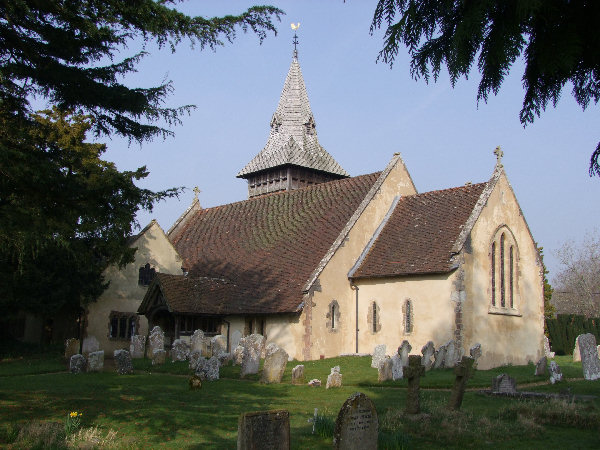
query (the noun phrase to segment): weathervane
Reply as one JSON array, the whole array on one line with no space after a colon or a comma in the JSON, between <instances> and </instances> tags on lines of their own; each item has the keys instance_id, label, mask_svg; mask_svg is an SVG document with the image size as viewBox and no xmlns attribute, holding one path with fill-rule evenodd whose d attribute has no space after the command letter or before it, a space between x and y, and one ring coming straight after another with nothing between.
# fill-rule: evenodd
<instances>
[{"instance_id":1,"label":"weathervane","mask_svg":"<svg viewBox=\"0 0 600 450\"><path fill-rule=\"evenodd\" d=\"M496 155L497 159L497 165L500 167L502 167L502 163L501 162L503 155L503 151L502 151L500 146L497 146L493 153Z\"/></svg>"},{"instance_id":2,"label":"weathervane","mask_svg":"<svg viewBox=\"0 0 600 450\"><path fill-rule=\"evenodd\" d=\"M293 38L294 38L293 42L294 46L294 58L297 59L298 54L297 52L298 38L296 33L295 33ZM300 24L300 22L296 23L298 24L291 23L291 29L295 31L299 28Z\"/></svg>"}]
</instances>

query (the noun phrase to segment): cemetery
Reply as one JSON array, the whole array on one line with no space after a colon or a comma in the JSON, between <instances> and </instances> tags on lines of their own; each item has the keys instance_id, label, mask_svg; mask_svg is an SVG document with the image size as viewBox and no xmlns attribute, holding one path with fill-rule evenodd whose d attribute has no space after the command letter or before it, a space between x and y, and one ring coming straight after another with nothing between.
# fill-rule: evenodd
<instances>
[{"instance_id":1,"label":"cemetery","mask_svg":"<svg viewBox=\"0 0 600 450\"><path fill-rule=\"evenodd\" d=\"M485 348L475 344L467 356L454 351L452 341L436 349L430 342L417 352L406 339L396 350L380 344L367 356L347 356L302 362L292 360L283 349L255 334L243 339L234 356L225 352L219 335L208 339L198 334L191 343L176 341L165 351L160 329L153 329L146 346L135 336L129 350L119 349L105 359L104 351L87 342L84 354L74 353L80 347L68 341L63 352L0 360L0 446L11 448L233 448L244 449L275 448L336 448L341 449L482 447L523 448L561 445L580 448L597 448L600 443L600 361L594 335L585 334L578 336L579 355L555 356L549 352L539 361L521 366L506 366L480 371L476 364ZM65 441L65 428L73 426L73 416L78 422Z\"/></svg>"}]
</instances>

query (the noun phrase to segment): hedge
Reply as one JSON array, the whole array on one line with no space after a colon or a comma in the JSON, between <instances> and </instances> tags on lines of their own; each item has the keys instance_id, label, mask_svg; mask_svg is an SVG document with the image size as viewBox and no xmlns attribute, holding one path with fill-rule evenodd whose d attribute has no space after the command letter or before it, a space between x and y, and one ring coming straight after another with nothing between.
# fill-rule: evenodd
<instances>
[{"instance_id":1,"label":"hedge","mask_svg":"<svg viewBox=\"0 0 600 450\"><path fill-rule=\"evenodd\" d=\"M576 339L578 335L588 333L595 334L596 340L600 345L600 318L590 318L586 319L583 315L567 314L560 314L554 319L546 319L546 323L551 347L552 351L559 355L565 355L572 354L574 349Z\"/></svg>"}]
</instances>

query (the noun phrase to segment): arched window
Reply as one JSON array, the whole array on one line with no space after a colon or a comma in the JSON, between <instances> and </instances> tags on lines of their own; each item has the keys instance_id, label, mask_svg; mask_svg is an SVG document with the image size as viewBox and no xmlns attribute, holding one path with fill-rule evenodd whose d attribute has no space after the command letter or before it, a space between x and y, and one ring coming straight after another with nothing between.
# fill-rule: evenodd
<instances>
[{"instance_id":1,"label":"arched window","mask_svg":"<svg viewBox=\"0 0 600 450\"><path fill-rule=\"evenodd\" d=\"M373 322L372 326L372 330L374 333L377 332L377 306L375 302L373 302L372 323Z\"/></svg>"},{"instance_id":2,"label":"arched window","mask_svg":"<svg viewBox=\"0 0 600 450\"><path fill-rule=\"evenodd\" d=\"M494 242L492 243L491 256L491 280L492 298L491 303L492 301L492 306L496 306L496 299L495 295L496 293L496 278L495 274L496 268L496 243Z\"/></svg>"},{"instance_id":3,"label":"arched window","mask_svg":"<svg viewBox=\"0 0 600 450\"><path fill-rule=\"evenodd\" d=\"M413 307L412 302L409 298L405 301L404 310L404 317L405 333L411 333L413 330Z\"/></svg>"},{"instance_id":4,"label":"arched window","mask_svg":"<svg viewBox=\"0 0 600 450\"><path fill-rule=\"evenodd\" d=\"M337 305L334 303L332 303L331 308L330 314L331 316L331 328L334 329L336 328L336 309Z\"/></svg>"},{"instance_id":5,"label":"arched window","mask_svg":"<svg viewBox=\"0 0 600 450\"><path fill-rule=\"evenodd\" d=\"M502 225L496 232L494 238L491 243L490 256L491 298L491 304L492 308L511 309L515 309L516 305L518 280L516 280L518 259L518 251L514 236L508 227Z\"/></svg>"},{"instance_id":6,"label":"arched window","mask_svg":"<svg viewBox=\"0 0 600 450\"><path fill-rule=\"evenodd\" d=\"M367 323L371 333L376 333L381 330L381 326L380 319L381 318L380 309L378 305L375 301L372 301L368 309L367 316Z\"/></svg>"},{"instance_id":7,"label":"arched window","mask_svg":"<svg viewBox=\"0 0 600 450\"><path fill-rule=\"evenodd\" d=\"M326 325L329 331L336 332L339 330L340 324L340 308L338 303L336 300L332 300L328 307L328 310L326 315L327 323Z\"/></svg>"},{"instance_id":8,"label":"arched window","mask_svg":"<svg viewBox=\"0 0 600 450\"><path fill-rule=\"evenodd\" d=\"M505 307L505 235L506 234L502 233L500 239L500 301L501 307Z\"/></svg>"}]
</instances>

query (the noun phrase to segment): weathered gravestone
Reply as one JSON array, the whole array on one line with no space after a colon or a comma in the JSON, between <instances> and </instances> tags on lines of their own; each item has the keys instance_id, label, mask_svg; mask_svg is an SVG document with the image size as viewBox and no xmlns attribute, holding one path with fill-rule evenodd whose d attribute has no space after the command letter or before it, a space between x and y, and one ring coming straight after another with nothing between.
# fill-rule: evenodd
<instances>
[{"instance_id":1,"label":"weathered gravestone","mask_svg":"<svg viewBox=\"0 0 600 450\"><path fill-rule=\"evenodd\" d=\"M280 348L273 342L266 345L264 355L265 355L265 359L271 354Z\"/></svg>"},{"instance_id":2,"label":"weathered gravestone","mask_svg":"<svg viewBox=\"0 0 600 450\"><path fill-rule=\"evenodd\" d=\"M573 361L576 362L580 362L581 360L580 349L578 341L579 341L579 336L577 336L573 352Z\"/></svg>"},{"instance_id":3,"label":"weathered gravestone","mask_svg":"<svg viewBox=\"0 0 600 450\"><path fill-rule=\"evenodd\" d=\"M267 384L274 383L280 383L284 373L288 360L289 355L285 350L276 346L277 348L268 353L264 363L260 381Z\"/></svg>"},{"instance_id":4,"label":"weathered gravestone","mask_svg":"<svg viewBox=\"0 0 600 450\"><path fill-rule=\"evenodd\" d=\"M398 349L398 354L400 355L402 366L406 367L408 364L410 351L412 350L412 346L410 344L407 340L404 340L401 345Z\"/></svg>"},{"instance_id":5,"label":"weathered gravestone","mask_svg":"<svg viewBox=\"0 0 600 450\"><path fill-rule=\"evenodd\" d=\"M422 360L421 362L423 366L424 366L426 370L430 370L432 366L432 362L431 358L432 358L435 352L435 349L434 344L432 341L428 341L425 346L423 346L421 351L422 353Z\"/></svg>"},{"instance_id":6,"label":"weathered gravestone","mask_svg":"<svg viewBox=\"0 0 600 450\"><path fill-rule=\"evenodd\" d=\"M382 382L393 379L392 368L393 364L391 358L387 355L385 359L381 364L378 370L378 382Z\"/></svg>"},{"instance_id":7,"label":"weathered gravestone","mask_svg":"<svg viewBox=\"0 0 600 450\"><path fill-rule=\"evenodd\" d=\"M337 387L342 387L342 375L340 372L340 366L336 366L331 369L331 373L328 376L326 385L326 389Z\"/></svg>"},{"instance_id":8,"label":"weathered gravestone","mask_svg":"<svg viewBox=\"0 0 600 450\"><path fill-rule=\"evenodd\" d=\"M404 377L408 379L408 387L405 411L408 414L418 414L420 411L420 377L425 374L425 369L421 363L421 355L409 355L409 366L404 368Z\"/></svg>"},{"instance_id":9,"label":"weathered gravestone","mask_svg":"<svg viewBox=\"0 0 600 450\"><path fill-rule=\"evenodd\" d=\"M171 351L171 358L173 362L178 361L185 361L189 358L190 350L188 343L181 339L175 339L173 343Z\"/></svg>"},{"instance_id":10,"label":"weathered gravestone","mask_svg":"<svg viewBox=\"0 0 600 450\"><path fill-rule=\"evenodd\" d=\"M544 336L544 346L545 356L549 359L551 359L555 357L555 352L552 352L550 347L550 343L548 337L546 336Z\"/></svg>"},{"instance_id":11,"label":"weathered gravestone","mask_svg":"<svg viewBox=\"0 0 600 450\"><path fill-rule=\"evenodd\" d=\"M451 340L445 344L446 350L446 354L444 360L444 367L451 368L455 366L458 361L460 357L460 350L458 349L454 340Z\"/></svg>"},{"instance_id":12,"label":"weathered gravestone","mask_svg":"<svg viewBox=\"0 0 600 450\"><path fill-rule=\"evenodd\" d=\"M385 344L381 344L376 346L373 353L371 367L374 368L378 369L385 359L386 355L386 346Z\"/></svg>"},{"instance_id":13,"label":"weathered gravestone","mask_svg":"<svg viewBox=\"0 0 600 450\"><path fill-rule=\"evenodd\" d=\"M535 376L543 376L546 374L547 364L547 358L548 357L544 356L537 362L535 370Z\"/></svg>"},{"instance_id":14,"label":"weathered gravestone","mask_svg":"<svg viewBox=\"0 0 600 450\"><path fill-rule=\"evenodd\" d=\"M237 450L288 450L290 447L290 437L289 412L285 410L273 410L271 411L242 413L238 422L238 431Z\"/></svg>"},{"instance_id":15,"label":"weathered gravestone","mask_svg":"<svg viewBox=\"0 0 600 450\"><path fill-rule=\"evenodd\" d=\"M374 404L365 394L357 392L348 398L341 408L335 423L333 442L334 449L353 450L376 450L378 445L378 439L379 427L377 411Z\"/></svg>"},{"instance_id":16,"label":"weathered gravestone","mask_svg":"<svg viewBox=\"0 0 600 450\"><path fill-rule=\"evenodd\" d=\"M74 338L70 338L65 341L65 353L64 355L66 360L70 361L70 358L74 355L79 353L80 342L78 339Z\"/></svg>"},{"instance_id":17,"label":"weathered gravestone","mask_svg":"<svg viewBox=\"0 0 600 450\"><path fill-rule=\"evenodd\" d=\"M211 344L212 356L216 356L219 357L222 353L227 353L227 340L226 336L222 335L217 335L212 338L210 342Z\"/></svg>"},{"instance_id":18,"label":"weathered gravestone","mask_svg":"<svg viewBox=\"0 0 600 450\"><path fill-rule=\"evenodd\" d=\"M242 340L242 334L239 330L235 330L231 335L230 346L231 349L235 349L239 344L241 338Z\"/></svg>"},{"instance_id":19,"label":"weathered gravestone","mask_svg":"<svg viewBox=\"0 0 600 450\"><path fill-rule=\"evenodd\" d=\"M152 328L149 336L150 352L152 356L155 350L164 350L164 339L165 341L164 333L158 325Z\"/></svg>"},{"instance_id":20,"label":"weathered gravestone","mask_svg":"<svg viewBox=\"0 0 600 450\"><path fill-rule=\"evenodd\" d=\"M473 357L467 356L463 356L460 363L453 369L456 377L451 393L448 405L448 408L456 410L460 409L462 402L468 379L471 377L474 371L474 367L475 361Z\"/></svg>"},{"instance_id":21,"label":"weathered gravestone","mask_svg":"<svg viewBox=\"0 0 600 450\"><path fill-rule=\"evenodd\" d=\"M190 352L198 352L205 357L208 353L207 348L207 340L204 335L204 332L200 329L196 329L190 339Z\"/></svg>"},{"instance_id":22,"label":"weathered gravestone","mask_svg":"<svg viewBox=\"0 0 600 450\"><path fill-rule=\"evenodd\" d=\"M196 374L201 380L214 381L219 380L220 375L219 368L220 370L220 365L218 357L212 356L211 358L207 359L203 357L200 357L197 363L196 368Z\"/></svg>"},{"instance_id":23,"label":"weathered gravestone","mask_svg":"<svg viewBox=\"0 0 600 450\"><path fill-rule=\"evenodd\" d=\"M304 384L305 380L304 375L304 365L296 365L292 370L292 384Z\"/></svg>"},{"instance_id":24,"label":"weathered gravestone","mask_svg":"<svg viewBox=\"0 0 600 450\"><path fill-rule=\"evenodd\" d=\"M554 383L562 381L562 372L559 366L555 361L551 361L549 367L549 372L550 376L549 380L553 385Z\"/></svg>"},{"instance_id":25,"label":"weathered gravestone","mask_svg":"<svg viewBox=\"0 0 600 450\"><path fill-rule=\"evenodd\" d=\"M244 347L242 345L238 345L234 350L233 355L233 364L236 365L241 365L243 360Z\"/></svg>"},{"instance_id":26,"label":"weathered gravestone","mask_svg":"<svg viewBox=\"0 0 600 450\"><path fill-rule=\"evenodd\" d=\"M589 333L578 336L581 359L584 378L587 380L595 380L600 378L600 360L598 357L596 340L594 334Z\"/></svg>"},{"instance_id":27,"label":"weathered gravestone","mask_svg":"<svg viewBox=\"0 0 600 450\"><path fill-rule=\"evenodd\" d=\"M85 371L86 365L86 360L84 356L80 354L76 354L72 356L71 357L69 363L69 368L70 372L76 374L80 373Z\"/></svg>"},{"instance_id":28,"label":"weathered gravestone","mask_svg":"<svg viewBox=\"0 0 600 450\"><path fill-rule=\"evenodd\" d=\"M133 373L133 367L131 358L130 353L126 350L114 350L114 357L116 364L116 370L120 375L129 374Z\"/></svg>"},{"instance_id":29,"label":"weathered gravestone","mask_svg":"<svg viewBox=\"0 0 600 450\"><path fill-rule=\"evenodd\" d=\"M91 335L83 339L82 349L83 355L87 357L88 353L95 352L99 350L99 343L96 337L92 335Z\"/></svg>"},{"instance_id":30,"label":"weathered gravestone","mask_svg":"<svg viewBox=\"0 0 600 450\"><path fill-rule=\"evenodd\" d=\"M200 358L204 359L200 350L193 350L190 352L189 361L189 367L190 369L195 371L199 362Z\"/></svg>"},{"instance_id":31,"label":"weathered gravestone","mask_svg":"<svg viewBox=\"0 0 600 450\"><path fill-rule=\"evenodd\" d=\"M104 350L99 350L101 351L92 352L88 355L87 364L87 372L98 372L102 370L104 366Z\"/></svg>"},{"instance_id":32,"label":"weathered gravestone","mask_svg":"<svg viewBox=\"0 0 600 450\"><path fill-rule=\"evenodd\" d=\"M444 367L444 362L446 355L446 347L447 346L443 345L439 347L439 348L434 354L434 358L433 369L439 369Z\"/></svg>"},{"instance_id":33,"label":"weathered gravestone","mask_svg":"<svg viewBox=\"0 0 600 450\"><path fill-rule=\"evenodd\" d=\"M471 357L475 360L476 364L478 360L482 355L482 348L480 343L477 343L471 347L469 352Z\"/></svg>"},{"instance_id":34,"label":"weathered gravestone","mask_svg":"<svg viewBox=\"0 0 600 450\"><path fill-rule=\"evenodd\" d=\"M260 356L263 350L265 338L259 334L253 334L244 338L244 347L240 375L242 377L249 374L254 374L258 373L260 360Z\"/></svg>"},{"instance_id":35,"label":"weathered gravestone","mask_svg":"<svg viewBox=\"0 0 600 450\"><path fill-rule=\"evenodd\" d=\"M492 392L496 393L517 394L516 385L516 380L512 377L505 373L499 375L492 379Z\"/></svg>"},{"instance_id":36,"label":"weathered gravestone","mask_svg":"<svg viewBox=\"0 0 600 450\"><path fill-rule=\"evenodd\" d=\"M311 379L307 384L312 387L320 387L322 385L321 380L317 379Z\"/></svg>"},{"instance_id":37,"label":"weathered gravestone","mask_svg":"<svg viewBox=\"0 0 600 450\"><path fill-rule=\"evenodd\" d=\"M396 381L403 378L403 369L402 360L399 354L395 353L397 354L393 355L391 359L392 363L392 380Z\"/></svg>"},{"instance_id":38,"label":"weathered gravestone","mask_svg":"<svg viewBox=\"0 0 600 450\"><path fill-rule=\"evenodd\" d=\"M163 349L154 349L152 353L152 365L161 365L165 363L166 359L166 351Z\"/></svg>"},{"instance_id":39,"label":"weathered gravestone","mask_svg":"<svg viewBox=\"0 0 600 450\"><path fill-rule=\"evenodd\" d=\"M146 336L140 335L135 335L131 337L130 352L132 358L144 358L145 352Z\"/></svg>"}]
</instances>

